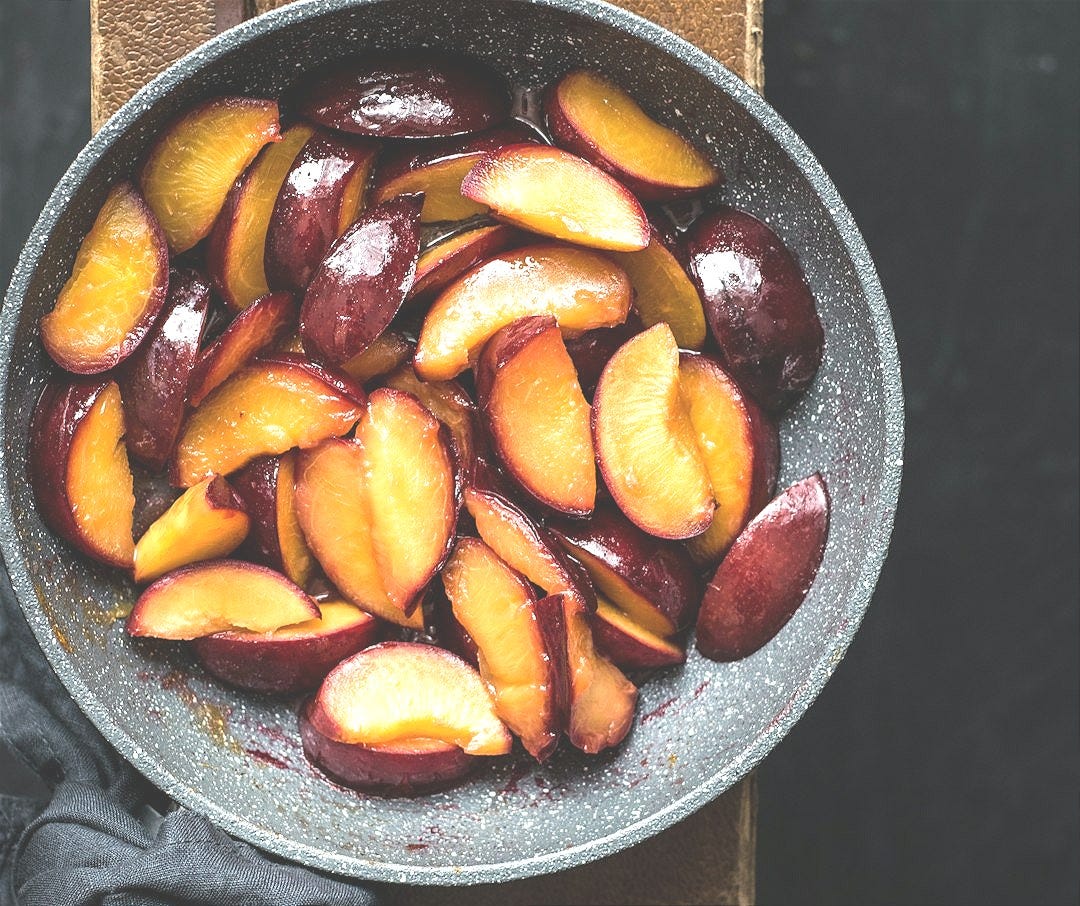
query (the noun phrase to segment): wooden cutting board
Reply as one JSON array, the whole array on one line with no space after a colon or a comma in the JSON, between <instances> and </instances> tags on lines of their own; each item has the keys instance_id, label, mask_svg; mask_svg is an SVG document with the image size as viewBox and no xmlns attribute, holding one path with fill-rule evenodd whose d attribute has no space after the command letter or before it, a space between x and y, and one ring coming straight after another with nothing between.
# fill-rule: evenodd
<instances>
[{"instance_id":1,"label":"wooden cutting board","mask_svg":"<svg viewBox=\"0 0 1080 906\"><path fill-rule=\"evenodd\" d=\"M752 776L691 817L636 847L595 863L553 875L505 884L466 888L386 888L384 901L404 906L492 906L597 904L752 904L755 895L756 781ZM142 85L176 60L216 34L251 16L285 5L292 0L91 0L91 112L93 128L97 128ZM762 0L622 0L623 6L674 31L714 56L760 92L763 85L762 36Z\"/></svg>"}]
</instances>

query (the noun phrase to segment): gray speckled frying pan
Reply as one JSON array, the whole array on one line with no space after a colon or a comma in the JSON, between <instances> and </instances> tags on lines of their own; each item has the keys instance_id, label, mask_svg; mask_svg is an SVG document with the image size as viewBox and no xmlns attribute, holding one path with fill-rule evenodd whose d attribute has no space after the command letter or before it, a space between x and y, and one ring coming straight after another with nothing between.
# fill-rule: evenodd
<instances>
[{"instance_id":1,"label":"gray speckled frying pan","mask_svg":"<svg viewBox=\"0 0 1080 906\"><path fill-rule=\"evenodd\" d=\"M802 142L762 99L718 63L671 33L612 6L589 0L311 0L236 27L177 63L136 95L86 146L53 193L22 254L3 308L0 542L16 595L50 663L80 706L131 763L176 800L211 817L220 827L271 852L330 871L384 881L455 884L505 880L569 867L620 850L678 821L734 784L768 753L809 706L845 652L869 602L888 546L901 475L903 416L899 365L889 313L867 249L835 188ZM428 45L465 51L486 60L519 84L540 85L574 64L606 71L654 112L689 134L722 164L729 179L722 196L768 221L800 257L827 330L825 361L811 391L782 422L782 486L817 469L827 477L834 508L825 562L804 605L774 641L742 663L714 664L693 653L684 668L665 672L644 686L637 724L620 750L593 760L563 750L544 768L523 760L483 769L457 790L412 800L365 797L329 784L304 762L297 737L293 703L235 692L209 679L175 645L131 642L112 615L136 594L131 582L76 556L44 528L34 509L25 471L29 413L50 368L37 336L37 324L69 272L76 249L113 179L127 175L165 119L199 99L224 92L276 95L306 67L365 48Z\"/></svg>"}]
</instances>

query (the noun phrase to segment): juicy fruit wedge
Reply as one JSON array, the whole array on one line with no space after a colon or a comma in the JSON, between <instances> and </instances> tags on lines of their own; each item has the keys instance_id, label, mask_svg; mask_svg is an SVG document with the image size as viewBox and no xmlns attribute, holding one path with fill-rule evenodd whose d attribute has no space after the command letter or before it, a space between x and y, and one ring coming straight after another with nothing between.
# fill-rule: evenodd
<instances>
[{"instance_id":1,"label":"juicy fruit wedge","mask_svg":"<svg viewBox=\"0 0 1080 906\"><path fill-rule=\"evenodd\" d=\"M402 612L409 612L416 605L416 597L448 555L458 512L454 497L454 474L451 454L443 438L441 424L410 394L382 387L370 395L366 413L357 430L357 441L362 445L366 469L366 491L371 519L371 537L375 561L388 597Z\"/></svg>"},{"instance_id":2,"label":"juicy fruit wedge","mask_svg":"<svg viewBox=\"0 0 1080 906\"><path fill-rule=\"evenodd\" d=\"M643 111L632 97L609 80L593 72L578 70L567 74L548 91L546 106L550 128L557 144L585 158L610 173L630 188L639 198L649 201L668 201L684 195L698 193L719 183L722 173L702 154L676 132L656 122Z\"/></svg>"},{"instance_id":3,"label":"juicy fruit wedge","mask_svg":"<svg viewBox=\"0 0 1080 906\"><path fill-rule=\"evenodd\" d=\"M602 373L593 402L593 432L601 473L610 492L623 513L643 530L659 537L682 539L702 533L711 522L715 504L707 472L680 388L678 347L668 325L661 323L629 340L610 360Z\"/></svg>"},{"instance_id":4,"label":"juicy fruit wedge","mask_svg":"<svg viewBox=\"0 0 1080 906\"><path fill-rule=\"evenodd\" d=\"M231 553L243 542L249 531L250 520L239 497L222 476L216 476L205 480L190 488L160 517L149 527L134 548L134 579L139 583L151 581L175 569L200 561L224 557Z\"/></svg>"},{"instance_id":5,"label":"juicy fruit wedge","mask_svg":"<svg viewBox=\"0 0 1080 906\"><path fill-rule=\"evenodd\" d=\"M47 385L37 403L30 428L29 460L32 486L43 519L62 538L94 559L121 568L132 566L134 550L132 531L134 502L132 477L123 440L124 418L119 389L115 382L97 380L72 382L55 381Z\"/></svg>"},{"instance_id":6,"label":"juicy fruit wedge","mask_svg":"<svg viewBox=\"0 0 1080 906\"><path fill-rule=\"evenodd\" d=\"M694 563L683 546L648 535L637 528L611 506L599 507L589 520L560 520L550 522L548 528L569 554L583 565L596 589L643 628L657 635L667 637L693 623L703 592L702 583Z\"/></svg>"},{"instance_id":7,"label":"juicy fruit wedge","mask_svg":"<svg viewBox=\"0 0 1080 906\"><path fill-rule=\"evenodd\" d=\"M614 259L627 273L635 289L635 307L645 328L664 322L668 324L679 346L684 349L700 349L705 344L707 328L704 310L696 287L658 231L653 228L649 245L641 251L626 253L613 253Z\"/></svg>"},{"instance_id":8,"label":"juicy fruit wedge","mask_svg":"<svg viewBox=\"0 0 1080 906\"><path fill-rule=\"evenodd\" d=\"M567 351L574 365L582 391L587 398L592 398L604 367L613 355L630 339L644 329L636 313L631 311L623 324L608 328L600 328L588 331L578 337L566 339Z\"/></svg>"},{"instance_id":9,"label":"juicy fruit wedge","mask_svg":"<svg viewBox=\"0 0 1080 906\"><path fill-rule=\"evenodd\" d=\"M476 644L481 675L492 691L498 715L521 740L527 751L540 761L549 757L557 745L561 729L552 666L552 661L535 607L536 598L527 582L507 565L486 545L477 539L463 538L458 542L443 572L443 585L455 617Z\"/></svg>"},{"instance_id":10,"label":"juicy fruit wedge","mask_svg":"<svg viewBox=\"0 0 1080 906\"><path fill-rule=\"evenodd\" d=\"M499 329L520 318L543 314L554 316L565 336L572 336L593 328L614 326L626 320L632 296L631 284L624 271L599 253L557 244L540 244L500 254L463 275L439 296L425 318L413 363L417 373L423 380L449 380L464 371L477 357L483 344Z\"/></svg>"},{"instance_id":11,"label":"juicy fruit wedge","mask_svg":"<svg viewBox=\"0 0 1080 906\"><path fill-rule=\"evenodd\" d=\"M367 649L342 662L329 674L317 693L309 715L313 727L338 742L374 746L424 738L452 744L470 754L494 756L510 752L512 737L496 714L492 698L476 670L454 655L431 645L403 642L386 642Z\"/></svg>"},{"instance_id":12,"label":"juicy fruit wedge","mask_svg":"<svg viewBox=\"0 0 1080 906\"><path fill-rule=\"evenodd\" d=\"M152 471L160 472L172 455L186 411L189 381L199 353L210 303L210 286L196 271L175 268L170 274L168 295L162 315L136 351L124 364L119 376L127 430L125 441L129 455Z\"/></svg>"},{"instance_id":13,"label":"juicy fruit wedge","mask_svg":"<svg viewBox=\"0 0 1080 906\"><path fill-rule=\"evenodd\" d=\"M758 650L775 636L795 613L809 591L823 558L829 529L830 501L824 481L819 474L815 474L786 489L750 522L733 544L708 585L697 622L697 647L702 654L713 660L730 661L743 658Z\"/></svg>"},{"instance_id":14,"label":"juicy fruit wedge","mask_svg":"<svg viewBox=\"0 0 1080 906\"><path fill-rule=\"evenodd\" d=\"M265 257L266 276L272 287L302 292L333 243L351 223L356 214L375 160L376 147L371 143L319 130L312 134L296 156L276 198L266 234Z\"/></svg>"},{"instance_id":15,"label":"juicy fruit wedge","mask_svg":"<svg viewBox=\"0 0 1080 906\"><path fill-rule=\"evenodd\" d=\"M340 601L319 602L321 616L265 633L242 631L229 631L193 640L193 651L208 672L230 684L255 691L283 694L315 689L333 668L345 658L375 642L380 634L382 624L377 619L351 604Z\"/></svg>"},{"instance_id":16,"label":"juicy fruit wedge","mask_svg":"<svg viewBox=\"0 0 1080 906\"><path fill-rule=\"evenodd\" d=\"M509 112L509 95L500 77L482 64L468 58L428 50L409 53L368 52L356 60L334 63L306 77L295 90L299 112L308 120L341 131L381 138L435 138L478 131L504 119Z\"/></svg>"},{"instance_id":17,"label":"juicy fruit wedge","mask_svg":"<svg viewBox=\"0 0 1080 906\"><path fill-rule=\"evenodd\" d=\"M254 362L239 371L217 389L188 418L179 441L173 468L173 482L185 488L213 474L229 474L259 456L279 454L295 446L307 449L325 438L346 434L360 417L365 398L362 390L345 377L330 372L301 357L286 353Z\"/></svg>"},{"instance_id":18,"label":"juicy fruit wedge","mask_svg":"<svg viewBox=\"0 0 1080 906\"><path fill-rule=\"evenodd\" d=\"M489 430L500 459L522 488L540 503L555 510L579 516L587 515L594 509L596 494L596 468L590 425L590 408L584 397L555 319L548 315L520 319L498 331L485 345L476 369L477 398L488 420Z\"/></svg>"},{"instance_id":19,"label":"juicy fruit wedge","mask_svg":"<svg viewBox=\"0 0 1080 906\"><path fill-rule=\"evenodd\" d=\"M241 310L270 291L264 264L267 234L279 191L297 155L314 132L314 127L304 123L299 123L284 131L281 141L267 145L230 191L210 235L207 248L207 265L216 290L232 309Z\"/></svg>"},{"instance_id":20,"label":"juicy fruit wedge","mask_svg":"<svg viewBox=\"0 0 1080 906\"><path fill-rule=\"evenodd\" d=\"M811 383L823 358L824 334L813 297L797 261L776 234L756 217L731 208L722 208L699 218L684 235L690 270L700 290L711 331L721 351L723 363L735 379L767 410L777 412L791 405Z\"/></svg>"},{"instance_id":21,"label":"juicy fruit wedge","mask_svg":"<svg viewBox=\"0 0 1080 906\"><path fill-rule=\"evenodd\" d=\"M688 549L698 563L706 565L718 563L747 522L766 504L774 491L779 463L779 442L776 428L756 403L744 394L716 362L705 356L683 353L680 362L680 384L712 485L716 506L712 522L706 531L687 542Z\"/></svg>"},{"instance_id":22,"label":"juicy fruit wedge","mask_svg":"<svg viewBox=\"0 0 1080 906\"><path fill-rule=\"evenodd\" d=\"M458 233L431 246L419 256L414 282L409 294L410 300L435 295L466 271L483 260L506 250L518 242L522 235L517 229L503 224L474 228Z\"/></svg>"},{"instance_id":23,"label":"juicy fruit wedge","mask_svg":"<svg viewBox=\"0 0 1080 906\"><path fill-rule=\"evenodd\" d=\"M266 143L280 139L277 103L272 101L227 96L207 102L186 113L165 128L141 168L140 185L147 202L161 224L172 252L183 253L209 234L232 186Z\"/></svg>"},{"instance_id":24,"label":"juicy fruit wedge","mask_svg":"<svg viewBox=\"0 0 1080 906\"><path fill-rule=\"evenodd\" d=\"M299 308L288 293L272 293L257 300L243 310L200 356L190 378L188 397L191 406L197 407L208 394L260 352L275 347L295 327Z\"/></svg>"},{"instance_id":25,"label":"juicy fruit wedge","mask_svg":"<svg viewBox=\"0 0 1080 906\"><path fill-rule=\"evenodd\" d=\"M164 233L149 208L134 187L124 181L111 189L91 228L79 247L71 275L60 291L55 306L41 321L41 338L47 352L62 368L75 373L89 374L104 372L130 355L149 332L166 299L169 280L168 253Z\"/></svg>"},{"instance_id":26,"label":"juicy fruit wedge","mask_svg":"<svg viewBox=\"0 0 1080 906\"><path fill-rule=\"evenodd\" d=\"M587 754L595 754L618 745L627 735L632 724L638 695L636 688L616 666L596 651L587 612L576 599L563 595L562 599L567 641L567 664L570 692L570 705L567 735L573 745Z\"/></svg>"},{"instance_id":27,"label":"juicy fruit wedge","mask_svg":"<svg viewBox=\"0 0 1080 906\"><path fill-rule=\"evenodd\" d=\"M628 190L598 168L577 156L550 146L534 144L516 144L484 155L468 173L461 185L462 195L488 207L497 218L540 234L590 247L618 251L631 251L645 248L649 241L649 225L641 205Z\"/></svg>"},{"instance_id":28,"label":"juicy fruit wedge","mask_svg":"<svg viewBox=\"0 0 1080 906\"><path fill-rule=\"evenodd\" d=\"M521 510L496 492L469 487L464 494L464 504L484 542L510 567L523 575L550 595L564 593L577 597L590 610L595 609L596 600L589 577L579 565L564 555L557 542L544 530L537 525Z\"/></svg>"},{"instance_id":29,"label":"juicy fruit wedge","mask_svg":"<svg viewBox=\"0 0 1080 906\"><path fill-rule=\"evenodd\" d=\"M215 560L186 567L167 574L144 590L128 618L127 630L130 635L177 640L188 640L224 631L241 629L257 632L268 632L318 617L320 612L314 601L282 575L264 567L236 560Z\"/></svg>"},{"instance_id":30,"label":"juicy fruit wedge","mask_svg":"<svg viewBox=\"0 0 1080 906\"><path fill-rule=\"evenodd\" d=\"M681 645L656 634L641 626L622 611L604 599L600 599L591 622L595 644L598 650L620 668L629 670L658 668L684 663L687 654Z\"/></svg>"},{"instance_id":31,"label":"juicy fruit wedge","mask_svg":"<svg viewBox=\"0 0 1080 906\"><path fill-rule=\"evenodd\" d=\"M422 200L416 196L401 196L371 208L336 242L315 272L305 294L300 317L300 335L307 351L331 363L340 364L362 352L385 330L401 307L412 285L419 253L420 235L419 214Z\"/></svg>"},{"instance_id":32,"label":"juicy fruit wedge","mask_svg":"<svg viewBox=\"0 0 1080 906\"><path fill-rule=\"evenodd\" d=\"M460 189L462 181L482 154L474 153L456 156L445 160L437 161L404 173L376 187L373 193L373 201L377 203L404 194L423 194L424 200L421 221L425 223L462 220L484 213L485 207L461 195Z\"/></svg>"},{"instance_id":33,"label":"juicy fruit wedge","mask_svg":"<svg viewBox=\"0 0 1080 906\"><path fill-rule=\"evenodd\" d=\"M343 363L340 369L359 383L362 384L396 369L411 358L414 347L402 334L389 331L381 334L362 352Z\"/></svg>"}]
</instances>

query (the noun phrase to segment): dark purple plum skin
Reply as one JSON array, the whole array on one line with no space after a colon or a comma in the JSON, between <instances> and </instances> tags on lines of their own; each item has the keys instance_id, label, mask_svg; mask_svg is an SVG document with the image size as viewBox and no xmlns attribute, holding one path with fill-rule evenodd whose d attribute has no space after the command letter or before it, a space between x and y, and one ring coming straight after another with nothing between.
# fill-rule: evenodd
<instances>
[{"instance_id":1,"label":"dark purple plum skin","mask_svg":"<svg viewBox=\"0 0 1080 906\"><path fill-rule=\"evenodd\" d=\"M375 146L370 142L318 129L301 148L279 191L268 227L264 257L264 265L269 285L275 289L302 291L337 237L342 200L349 180L375 153Z\"/></svg>"},{"instance_id":2,"label":"dark purple plum skin","mask_svg":"<svg viewBox=\"0 0 1080 906\"><path fill-rule=\"evenodd\" d=\"M251 521L250 533L239 550L243 555L257 562L278 570L284 570L278 534L276 501L279 457L260 457L232 475L232 485Z\"/></svg>"},{"instance_id":3,"label":"dark purple plum skin","mask_svg":"<svg viewBox=\"0 0 1080 906\"><path fill-rule=\"evenodd\" d=\"M411 52L369 53L360 59L337 62L306 77L292 92L300 115L317 124L355 134L381 138L439 138L475 132L505 120L510 114L510 97L503 78L476 60L429 50L416 50Z\"/></svg>"},{"instance_id":4,"label":"dark purple plum skin","mask_svg":"<svg viewBox=\"0 0 1080 906\"><path fill-rule=\"evenodd\" d=\"M196 270L175 268L170 275L168 296L162 315L144 341L119 372L119 382L125 415L127 448L131 458L153 472L162 472L173 452L185 413L188 388L206 326L210 295L210 285Z\"/></svg>"},{"instance_id":5,"label":"dark purple plum skin","mask_svg":"<svg viewBox=\"0 0 1080 906\"><path fill-rule=\"evenodd\" d=\"M566 551L573 557L575 545L599 560L648 600L680 630L692 622L702 596L702 581L688 552L679 544L650 536L635 526L613 507L600 504L588 520L567 519L549 520L548 528L560 543L572 545Z\"/></svg>"},{"instance_id":6,"label":"dark purple plum skin","mask_svg":"<svg viewBox=\"0 0 1080 906\"><path fill-rule=\"evenodd\" d=\"M697 622L697 647L704 656L717 661L731 661L741 659L757 651L775 636L795 613L809 591L822 561L829 531L830 502L826 486L820 474L816 473L786 489L752 520L738 537L708 584Z\"/></svg>"},{"instance_id":7,"label":"dark purple plum skin","mask_svg":"<svg viewBox=\"0 0 1080 906\"><path fill-rule=\"evenodd\" d=\"M413 283L420 246L420 214L424 200L418 195L402 195L382 203L364 212L333 246L311 280L301 307L299 332L305 349L318 358L334 364L341 364L364 350L385 330L401 307Z\"/></svg>"},{"instance_id":8,"label":"dark purple plum skin","mask_svg":"<svg viewBox=\"0 0 1080 906\"><path fill-rule=\"evenodd\" d=\"M603 327L586 331L576 338L565 340L566 349L576 369L583 394L590 400L593 396L601 374L608 361L621 346L644 328L637 314L632 311L624 323L613 327Z\"/></svg>"},{"instance_id":9,"label":"dark purple plum skin","mask_svg":"<svg viewBox=\"0 0 1080 906\"><path fill-rule=\"evenodd\" d=\"M553 706L555 729L562 732L568 726L571 696L564 600L569 596L564 593L557 593L540 599L533 605L545 650L549 659L549 673L553 687Z\"/></svg>"},{"instance_id":10,"label":"dark purple plum skin","mask_svg":"<svg viewBox=\"0 0 1080 906\"><path fill-rule=\"evenodd\" d=\"M770 228L752 215L726 206L698 218L683 238L690 272L700 292L711 332L719 347L724 364L736 380L766 409L778 413L793 404L811 383L823 358L824 334L812 294L793 255Z\"/></svg>"}]
</instances>

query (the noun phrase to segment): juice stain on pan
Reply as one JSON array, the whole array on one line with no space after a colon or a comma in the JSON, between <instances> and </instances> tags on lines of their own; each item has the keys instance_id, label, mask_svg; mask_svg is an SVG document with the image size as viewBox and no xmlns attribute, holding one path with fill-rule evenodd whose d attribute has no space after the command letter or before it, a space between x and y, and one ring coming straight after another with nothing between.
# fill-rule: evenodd
<instances>
[{"instance_id":1,"label":"juice stain on pan","mask_svg":"<svg viewBox=\"0 0 1080 906\"><path fill-rule=\"evenodd\" d=\"M161 679L161 687L166 690L175 691L177 696L192 712L196 724L211 740L214 744L235 754L243 754L243 749L230 732L229 725L230 707L201 700L188 684L188 677L180 671L174 670L165 674Z\"/></svg>"}]
</instances>

